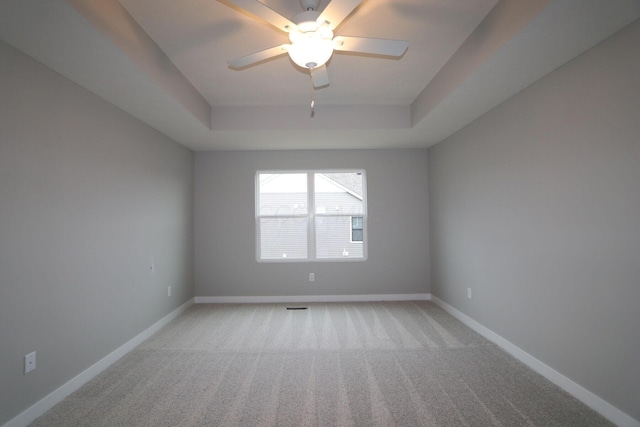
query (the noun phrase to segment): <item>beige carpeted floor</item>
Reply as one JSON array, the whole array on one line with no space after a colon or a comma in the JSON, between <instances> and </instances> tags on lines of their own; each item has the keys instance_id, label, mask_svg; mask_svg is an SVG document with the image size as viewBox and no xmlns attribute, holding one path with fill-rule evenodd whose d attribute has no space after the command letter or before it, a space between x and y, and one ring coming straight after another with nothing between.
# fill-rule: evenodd
<instances>
[{"instance_id":1,"label":"beige carpeted floor","mask_svg":"<svg viewBox=\"0 0 640 427\"><path fill-rule=\"evenodd\" d=\"M455 426L597 426L610 425L606 420L477 334L435 305L428 302L377 302L373 303L323 303L303 304L308 310L287 310L288 304L197 304L163 329L36 421L35 426Z\"/></svg>"}]
</instances>

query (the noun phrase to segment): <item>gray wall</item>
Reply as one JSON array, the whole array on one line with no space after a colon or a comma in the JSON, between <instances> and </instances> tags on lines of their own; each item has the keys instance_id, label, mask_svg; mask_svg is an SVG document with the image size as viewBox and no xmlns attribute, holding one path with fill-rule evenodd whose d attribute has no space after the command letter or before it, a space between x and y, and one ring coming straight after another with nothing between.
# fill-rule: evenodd
<instances>
[{"instance_id":1,"label":"gray wall","mask_svg":"<svg viewBox=\"0 0 640 427\"><path fill-rule=\"evenodd\" d=\"M195 271L197 296L267 296L393 294L429 293L429 249L427 219L427 150L354 150L328 151L226 152L195 153ZM358 168L366 170L369 220L368 239L368 260L356 262L338 262L258 263L255 256L254 179L256 170L285 169L320 169L324 168ZM309 272L315 273L316 282L308 282Z\"/></svg>"},{"instance_id":2,"label":"gray wall","mask_svg":"<svg viewBox=\"0 0 640 427\"><path fill-rule=\"evenodd\" d=\"M443 142L429 149L429 178L432 268L432 293L631 416L640 421L640 308L640 93L640 25L638 21L535 84ZM466 299L466 287L473 288L473 300Z\"/></svg>"},{"instance_id":3,"label":"gray wall","mask_svg":"<svg viewBox=\"0 0 640 427\"><path fill-rule=\"evenodd\" d=\"M0 425L9 420L126 342L193 297L193 153L5 44L0 43ZM23 376L23 355L37 350L37 370ZM149 272L149 262L155 262L156 272ZM167 296L167 286L172 286L172 297Z\"/></svg>"}]
</instances>

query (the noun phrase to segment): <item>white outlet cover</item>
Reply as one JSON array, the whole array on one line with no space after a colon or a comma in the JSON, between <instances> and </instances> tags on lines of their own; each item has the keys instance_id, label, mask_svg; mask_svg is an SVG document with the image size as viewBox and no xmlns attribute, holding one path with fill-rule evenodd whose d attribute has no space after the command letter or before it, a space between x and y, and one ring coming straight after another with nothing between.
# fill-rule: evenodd
<instances>
[{"instance_id":1,"label":"white outlet cover","mask_svg":"<svg viewBox=\"0 0 640 427\"><path fill-rule=\"evenodd\" d=\"M33 352L26 355L25 354L24 363L24 374L28 373L32 371L36 368L36 352Z\"/></svg>"}]
</instances>

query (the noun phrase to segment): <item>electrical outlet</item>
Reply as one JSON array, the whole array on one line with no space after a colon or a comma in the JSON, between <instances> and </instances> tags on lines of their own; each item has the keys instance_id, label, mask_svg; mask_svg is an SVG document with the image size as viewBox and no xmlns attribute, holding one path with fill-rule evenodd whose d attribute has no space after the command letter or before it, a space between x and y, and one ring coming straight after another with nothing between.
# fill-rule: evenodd
<instances>
[{"instance_id":1,"label":"electrical outlet","mask_svg":"<svg viewBox=\"0 0 640 427\"><path fill-rule=\"evenodd\" d=\"M26 374L32 371L36 368L36 353L35 351L33 352L28 354L24 356L24 374Z\"/></svg>"},{"instance_id":2,"label":"electrical outlet","mask_svg":"<svg viewBox=\"0 0 640 427\"><path fill-rule=\"evenodd\" d=\"M171 295L171 286L169 286L168 289L168 297L172 296Z\"/></svg>"},{"instance_id":3,"label":"electrical outlet","mask_svg":"<svg viewBox=\"0 0 640 427\"><path fill-rule=\"evenodd\" d=\"M315 280L315 274L313 273L309 273L309 280L310 282L314 282Z\"/></svg>"},{"instance_id":4,"label":"electrical outlet","mask_svg":"<svg viewBox=\"0 0 640 427\"><path fill-rule=\"evenodd\" d=\"M469 286L467 289L467 297L468 299L472 299L472 290Z\"/></svg>"}]
</instances>

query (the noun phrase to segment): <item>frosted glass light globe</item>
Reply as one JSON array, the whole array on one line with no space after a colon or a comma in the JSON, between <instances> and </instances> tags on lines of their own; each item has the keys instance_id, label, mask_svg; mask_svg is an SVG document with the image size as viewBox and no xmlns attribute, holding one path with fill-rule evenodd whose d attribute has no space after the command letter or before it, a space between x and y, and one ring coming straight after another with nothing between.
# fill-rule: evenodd
<instances>
[{"instance_id":1,"label":"frosted glass light globe","mask_svg":"<svg viewBox=\"0 0 640 427\"><path fill-rule=\"evenodd\" d=\"M304 68L316 68L322 66L331 58L333 51L332 39L323 37L318 33L314 32L306 33L297 33L291 32L290 37L292 43L288 51L289 55L294 63Z\"/></svg>"}]
</instances>

